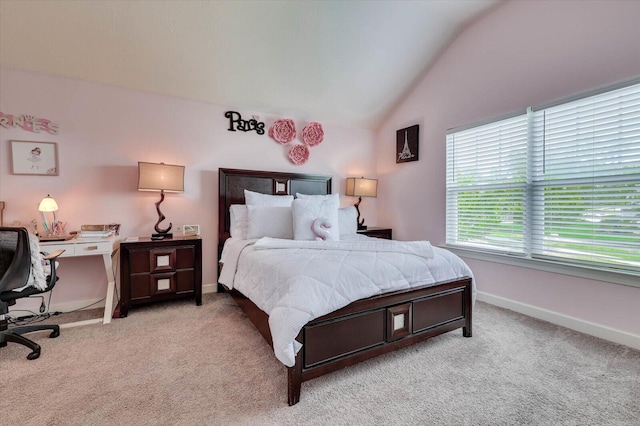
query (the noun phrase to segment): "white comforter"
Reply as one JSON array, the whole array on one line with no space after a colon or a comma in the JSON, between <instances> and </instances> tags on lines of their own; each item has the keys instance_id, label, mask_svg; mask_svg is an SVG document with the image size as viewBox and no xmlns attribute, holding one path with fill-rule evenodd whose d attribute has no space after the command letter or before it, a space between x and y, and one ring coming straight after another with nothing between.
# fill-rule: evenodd
<instances>
[{"instance_id":1,"label":"white comforter","mask_svg":"<svg viewBox=\"0 0 640 426\"><path fill-rule=\"evenodd\" d=\"M268 314L275 355L284 365L291 366L295 365L295 357L302 345L295 339L304 325L311 320L341 308L354 301L387 292L432 284L440 281L467 276L472 277L472 272L461 259L449 251L432 246L426 242L414 242L407 244L398 241L380 240L358 235L354 235L331 243L332 247L328 247L329 243L301 242L269 239L253 240L227 239L221 259L223 266L219 281L230 288L235 288L249 298L262 310ZM476 290L474 282L472 296L475 301Z\"/></svg>"}]
</instances>

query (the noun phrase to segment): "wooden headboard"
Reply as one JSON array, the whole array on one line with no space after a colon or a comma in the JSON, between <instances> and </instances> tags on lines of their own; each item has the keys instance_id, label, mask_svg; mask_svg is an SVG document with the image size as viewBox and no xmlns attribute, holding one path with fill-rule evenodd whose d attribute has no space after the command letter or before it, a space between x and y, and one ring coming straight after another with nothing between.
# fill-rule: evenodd
<instances>
[{"instance_id":1,"label":"wooden headboard","mask_svg":"<svg viewBox=\"0 0 640 426\"><path fill-rule=\"evenodd\" d=\"M244 189L271 195L294 195L298 193L313 195L319 195L330 194L332 189L332 176L276 172L219 168L219 221L218 244L218 260L222 252L222 248L226 239L230 237L230 218L229 207L233 204L245 204Z\"/></svg>"}]
</instances>

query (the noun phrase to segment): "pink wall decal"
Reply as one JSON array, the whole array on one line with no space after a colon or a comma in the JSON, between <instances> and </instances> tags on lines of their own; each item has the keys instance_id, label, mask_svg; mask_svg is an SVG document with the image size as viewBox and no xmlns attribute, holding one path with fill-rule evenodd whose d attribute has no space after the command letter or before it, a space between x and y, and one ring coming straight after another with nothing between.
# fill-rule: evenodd
<instances>
[{"instance_id":1,"label":"pink wall decal","mask_svg":"<svg viewBox=\"0 0 640 426\"><path fill-rule=\"evenodd\" d=\"M6 128L17 127L21 127L22 129L36 133L43 131L47 132L53 135L57 135L59 130L59 125L50 121L50 120L42 118L37 118L31 115L25 115L15 116L11 114L5 114L0 111L0 126Z\"/></svg>"}]
</instances>

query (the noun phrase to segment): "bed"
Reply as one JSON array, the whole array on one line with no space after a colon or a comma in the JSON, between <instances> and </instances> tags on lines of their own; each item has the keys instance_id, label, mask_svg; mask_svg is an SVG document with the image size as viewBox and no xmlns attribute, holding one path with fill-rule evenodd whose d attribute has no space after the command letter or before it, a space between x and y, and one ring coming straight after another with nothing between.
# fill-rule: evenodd
<instances>
[{"instance_id":1,"label":"bed","mask_svg":"<svg viewBox=\"0 0 640 426\"><path fill-rule=\"evenodd\" d=\"M371 358L456 329L461 329L464 337L472 337L473 277L469 275L446 278L428 284L406 289L392 291L354 301L343 307L310 320L299 330L295 339L297 353L292 354L292 365L288 367L288 405L294 405L300 400L301 383ZM244 189L264 194L277 195L297 194L320 195L331 194L332 182L331 176L231 169L220 168L219 173L219 221L218 256L220 260L226 241L230 238L231 220L230 209L232 205L245 203ZM269 323L269 315L259 308L255 302L233 286L218 284L218 291L227 291L269 344L274 348L274 341Z\"/></svg>"}]
</instances>

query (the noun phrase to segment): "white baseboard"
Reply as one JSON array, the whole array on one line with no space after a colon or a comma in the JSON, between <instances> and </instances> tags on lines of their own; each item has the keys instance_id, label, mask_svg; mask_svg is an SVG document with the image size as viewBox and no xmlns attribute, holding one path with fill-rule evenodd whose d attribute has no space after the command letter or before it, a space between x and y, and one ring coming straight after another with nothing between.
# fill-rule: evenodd
<instances>
[{"instance_id":1,"label":"white baseboard","mask_svg":"<svg viewBox=\"0 0 640 426\"><path fill-rule=\"evenodd\" d=\"M93 299L91 300L75 301L71 302L57 303L52 303L49 309L50 312L54 312L58 311L63 312L69 312L79 310L87 309L104 308L105 304L105 299ZM203 294L212 293L217 292L217 284L203 284ZM36 312L38 312L39 302L30 308Z\"/></svg>"},{"instance_id":2,"label":"white baseboard","mask_svg":"<svg viewBox=\"0 0 640 426\"><path fill-rule=\"evenodd\" d=\"M507 309L577 331L636 349L640 351L640 336L601 325L542 308L482 292L478 292L477 300Z\"/></svg>"},{"instance_id":3,"label":"white baseboard","mask_svg":"<svg viewBox=\"0 0 640 426\"><path fill-rule=\"evenodd\" d=\"M68 312L80 310L89 309L104 308L105 304L104 298L100 299L92 299L88 300L67 302L59 303L52 303L49 307L49 312Z\"/></svg>"},{"instance_id":4,"label":"white baseboard","mask_svg":"<svg viewBox=\"0 0 640 426\"><path fill-rule=\"evenodd\" d=\"M217 291L217 284L215 283L211 284L203 284L203 294L212 293L216 293Z\"/></svg>"}]
</instances>

